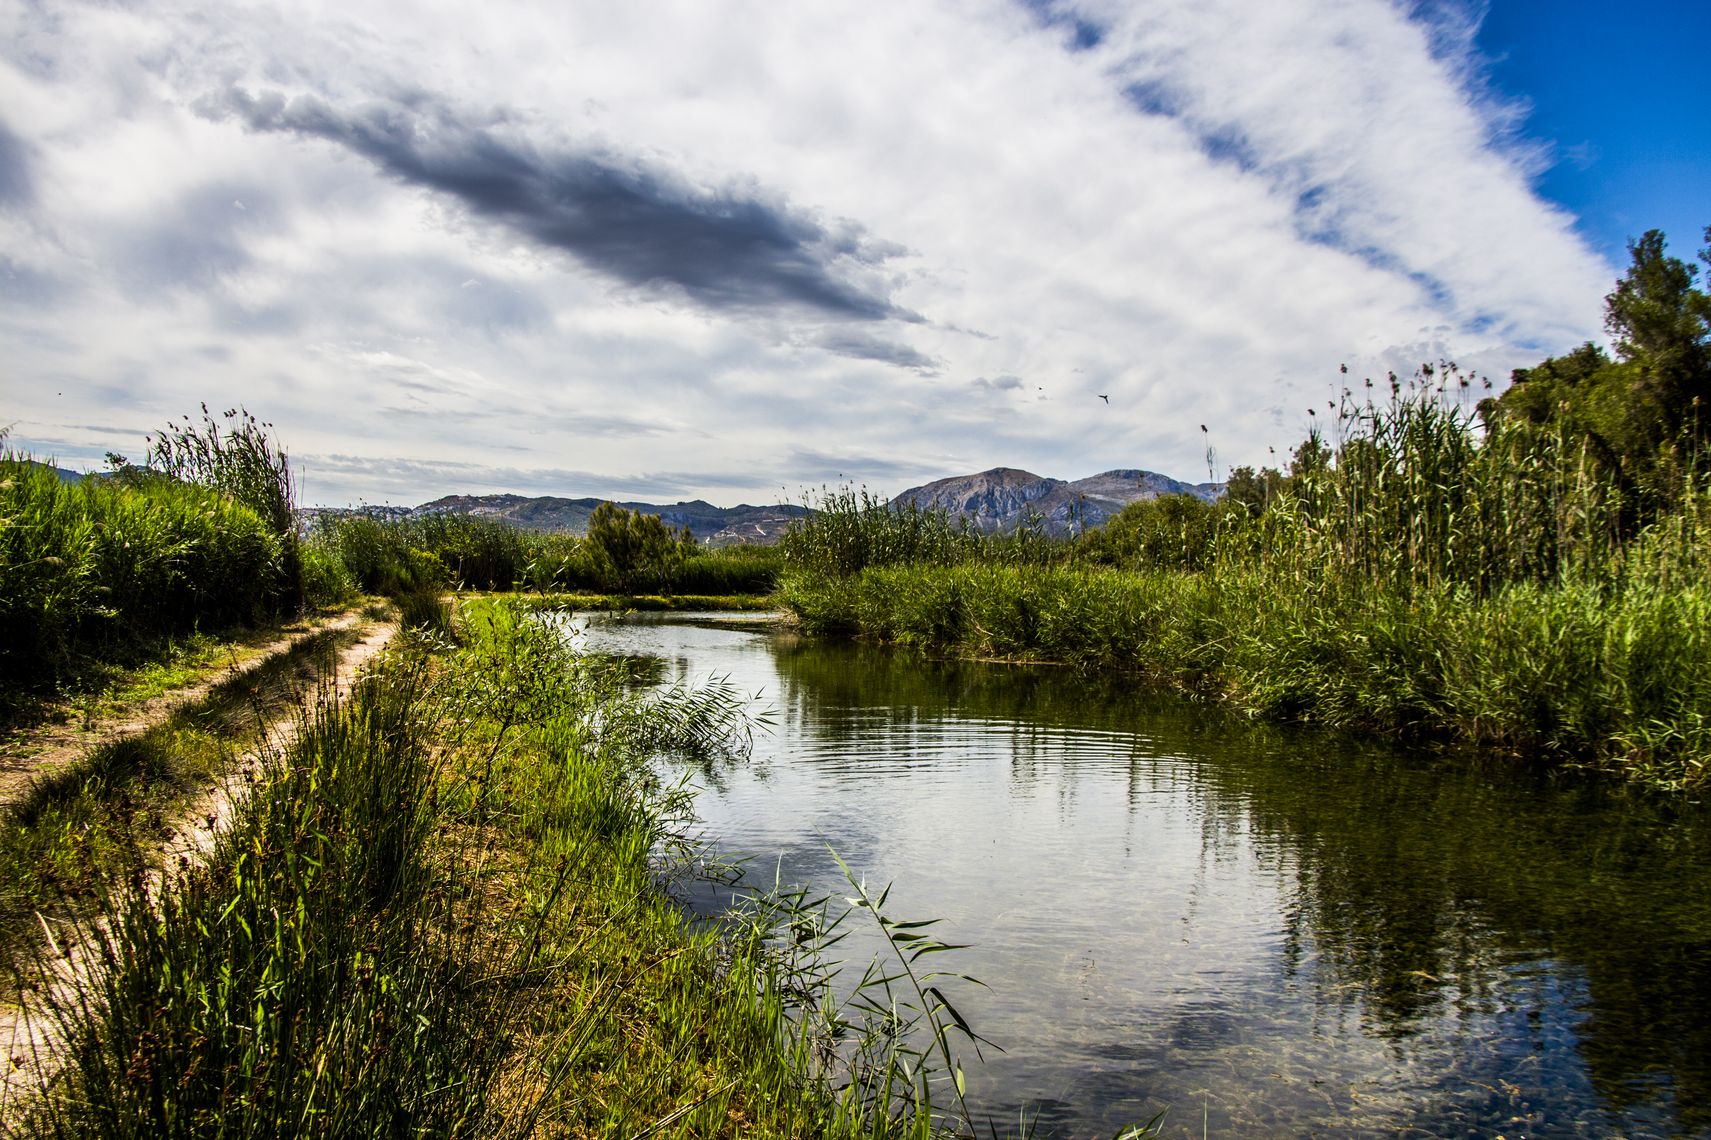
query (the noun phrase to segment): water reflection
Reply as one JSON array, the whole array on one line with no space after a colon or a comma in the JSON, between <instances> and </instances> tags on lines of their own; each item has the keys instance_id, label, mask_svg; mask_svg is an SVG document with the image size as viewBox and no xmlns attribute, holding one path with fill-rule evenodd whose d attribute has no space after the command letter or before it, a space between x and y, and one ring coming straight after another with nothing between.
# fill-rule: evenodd
<instances>
[{"instance_id":1,"label":"water reflection","mask_svg":"<svg viewBox=\"0 0 1711 1140\"><path fill-rule=\"evenodd\" d=\"M893 881L897 914L945 917L944 937L974 944L958 964L992 985L967 1003L981 1030L1008 1049L975 1072L970 1089L1001 1124L1035 1112L1044 1135L1107 1133L1168 1105L1177 1134L1248 1134L1711 1135L1711 832L1704 809L1463 756L1402 751L1318 733L1251 724L1207 708L1064 670L923 662L861 648L813 646L741 630L636 620L594 622L589 642L609 651L655 655L673 680L720 674L765 695L779 722L750 767L729 771L699 799L708 831L722 847L755 856L756 877L837 886L828 844L875 883Z\"/></svg>"}]
</instances>

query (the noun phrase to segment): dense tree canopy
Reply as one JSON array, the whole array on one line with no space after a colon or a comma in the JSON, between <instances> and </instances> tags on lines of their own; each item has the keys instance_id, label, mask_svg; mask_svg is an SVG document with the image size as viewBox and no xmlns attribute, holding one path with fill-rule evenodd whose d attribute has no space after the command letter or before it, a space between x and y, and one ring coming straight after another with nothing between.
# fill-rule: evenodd
<instances>
[{"instance_id":1,"label":"dense tree canopy","mask_svg":"<svg viewBox=\"0 0 1711 1140\"><path fill-rule=\"evenodd\" d=\"M1564 355L1512 373L1514 384L1489 408L1492 413L1559 428L1583 441L1590 456L1612 477L1644 493L1657 482L1662 468L1671 467L1679 448L1704 443L1711 428L1711 298L1697 283L1699 267L1667 254L1663 232L1654 229L1629 245L1631 266L1606 299L1605 323L1617 355L1616 360L1591 341ZM1699 259L1711 266L1711 247L1700 251Z\"/></svg>"}]
</instances>

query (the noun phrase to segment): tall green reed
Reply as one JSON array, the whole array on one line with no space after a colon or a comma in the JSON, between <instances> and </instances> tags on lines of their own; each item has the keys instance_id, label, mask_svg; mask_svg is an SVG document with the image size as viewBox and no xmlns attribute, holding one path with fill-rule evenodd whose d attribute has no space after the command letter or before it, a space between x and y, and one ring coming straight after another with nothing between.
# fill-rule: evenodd
<instances>
[{"instance_id":1,"label":"tall green reed","mask_svg":"<svg viewBox=\"0 0 1711 1140\"><path fill-rule=\"evenodd\" d=\"M94 659L123 658L163 635L265 619L293 607L297 585L287 561L287 542L256 510L212 489L151 476L129 483L91 477L74 484L63 483L52 470L16 453L0 453L0 624L9 634L0 640L0 682L39 688L70 679Z\"/></svg>"},{"instance_id":2,"label":"tall green reed","mask_svg":"<svg viewBox=\"0 0 1711 1140\"><path fill-rule=\"evenodd\" d=\"M1271 563L1291 573L1341 574L1394 586L1458 583L1480 595L1510 581L1548 582L1601 571L1621 548L1623 505L1619 489L1599 476L1580 444L1560 431L1510 419L1487 420L1478 413L1441 399L1424 383L1382 404L1345 396L1336 416L1330 446L1314 435L1303 452L1324 459L1299 465L1287 490L1262 517L1260 534L1239 537L1228 554L1233 561Z\"/></svg>"},{"instance_id":3,"label":"tall green reed","mask_svg":"<svg viewBox=\"0 0 1711 1140\"><path fill-rule=\"evenodd\" d=\"M180 482L207 487L258 512L280 542L284 584L290 592L292 609L304 601L295 514L295 484L286 453L271 433L271 425L262 423L241 407L223 412L224 428L203 403L200 424L193 424L186 415L179 424L170 424L151 436L148 458L150 471Z\"/></svg>"},{"instance_id":4,"label":"tall green reed","mask_svg":"<svg viewBox=\"0 0 1711 1140\"><path fill-rule=\"evenodd\" d=\"M791 524L781 543L785 565L791 573L846 577L868 567L907 564L949 565L964 560L980 549L980 537L968 528L953 525L943 512L924 509L913 503L898 507L862 488L846 487L823 491L809 516Z\"/></svg>"}]
</instances>

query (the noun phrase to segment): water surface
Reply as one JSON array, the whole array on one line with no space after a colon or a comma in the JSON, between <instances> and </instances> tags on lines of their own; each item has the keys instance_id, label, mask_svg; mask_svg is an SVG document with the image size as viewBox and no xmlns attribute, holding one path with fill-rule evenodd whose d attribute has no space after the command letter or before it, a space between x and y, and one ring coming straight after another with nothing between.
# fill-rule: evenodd
<instances>
[{"instance_id":1,"label":"water surface","mask_svg":"<svg viewBox=\"0 0 1711 1140\"><path fill-rule=\"evenodd\" d=\"M1064 669L934 663L861 647L810 645L708 618L637 616L584 618L589 649L659 658L669 680L725 676L758 696L777 721L746 763L699 775L698 813L711 843L751 857L750 878L841 889L832 848L873 887L894 884L888 912L899 918L941 917L940 936L970 946L953 963L991 988L960 990L959 1007L1004 1050L969 1070L970 1099L1004 1131L1025 1113L1044 1135L1105 1136L1168 1107L1168 1135L1711 1136L1711 819L1703 809L1589 781L1524 773L1512 764L1246 722L1219 710Z\"/></svg>"}]
</instances>

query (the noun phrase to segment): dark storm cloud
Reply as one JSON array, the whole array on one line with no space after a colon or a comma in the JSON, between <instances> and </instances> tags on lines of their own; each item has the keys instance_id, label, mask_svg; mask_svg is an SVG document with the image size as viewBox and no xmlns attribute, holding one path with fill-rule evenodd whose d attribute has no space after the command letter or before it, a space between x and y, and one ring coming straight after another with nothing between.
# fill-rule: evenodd
<instances>
[{"instance_id":1,"label":"dark storm cloud","mask_svg":"<svg viewBox=\"0 0 1711 1140\"><path fill-rule=\"evenodd\" d=\"M0 207L16 206L20 207L30 205L34 196L33 183L29 166L28 150L24 143L10 128L4 120L0 120Z\"/></svg>"},{"instance_id":2,"label":"dark storm cloud","mask_svg":"<svg viewBox=\"0 0 1711 1140\"><path fill-rule=\"evenodd\" d=\"M203 100L199 109L213 117L237 116L252 130L290 133L329 141L363 157L396 180L450 196L475 215L502 223L543 245L568 252L594 268L632 286L677 286L696 302L717 309L753 310L793 305L844 319L920 319L894 306L874 278L876 267L899 250L870 240L853 227L832 229L780 203L737 190L711 192L692 187L670 174L605 155L540 152L485 125L466 122L452 109L420 95L347 113L315 97L285 98L236 90Z\"/></svg>"}]
</instances>

